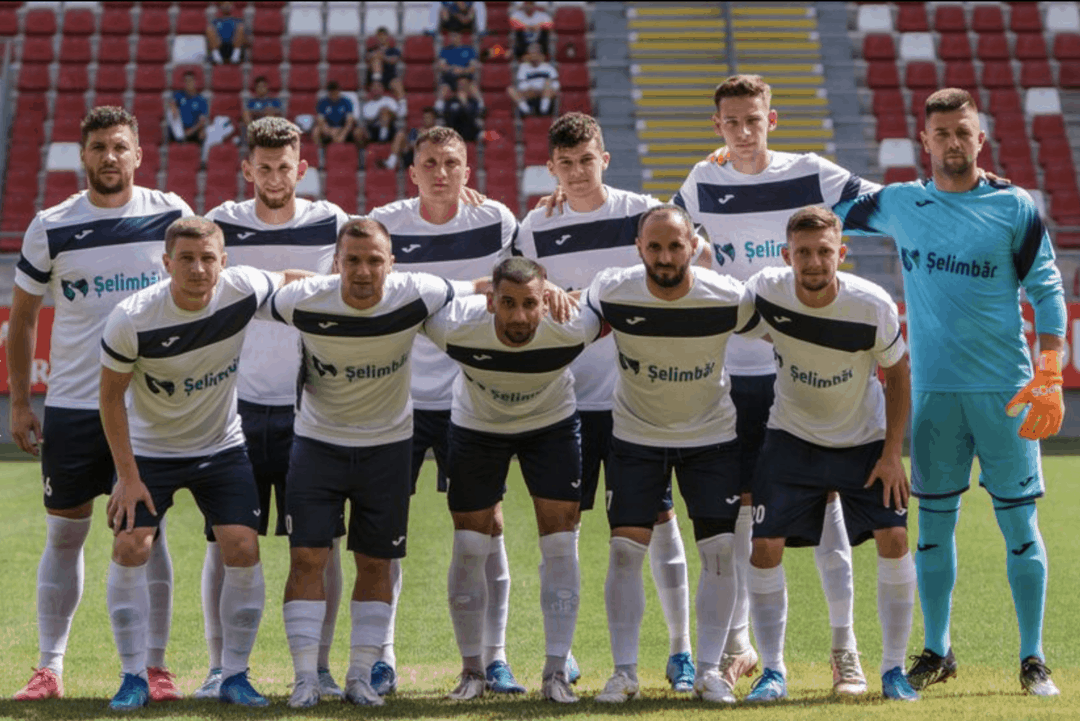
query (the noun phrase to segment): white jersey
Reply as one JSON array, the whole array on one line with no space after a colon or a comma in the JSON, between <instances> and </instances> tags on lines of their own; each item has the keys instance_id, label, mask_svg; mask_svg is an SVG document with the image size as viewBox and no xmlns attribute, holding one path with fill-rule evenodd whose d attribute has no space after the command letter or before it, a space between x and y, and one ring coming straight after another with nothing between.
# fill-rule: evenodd
<instances>
[{"instance_id":1,"label":"white jersey","mask_svg":"<svg viewBox=\"0 0 1080 721\"><path fill-rule=\"evenodd\" d=\"M314 202L297 198L294 217L287 222L274 225L265 223L256 216L254 199L241 202L227 201L205 215L222 227L229 262L273 270L295 269L326 273L331 269L338 230L348 219L348 215L336 205L324 200ZM256 318L249 326L241 356L241 368L237 386L238 397L244 401L272 406L295 405L297 376L300 366L299 336L296 330Z\"/></svg>"},{"instance_id":2,"label":"white jersey","mask_svg":"<svg viewBox=\"0 0 1080 721\"><path fill-rule=\"evenodd\" d=\"M671 302L654 297L647 287L644 265L632 268L607 270L599 275L586 293L586 304L613 327L618 352L619 375L613 398L613 434L618 438L641 445L663 447L694 447L727 442L735 438L735 409L731 399L729 378L721 361L731 333L748 331L757 322L751 295L740 282L706 269L690 266L695 280L687 295Z\"/></svg>"},{"instance_id":3,"label":"white jersey","mask_svg":"<svg viewBox=\"0 0 1080 721\"><path fill-rule=\"evenodd\" d=\"M298 328L303 342L303 390L295 424L296 435L342 446L357 447L389 444L410 438L413 432L410 392L410 355L415 337L426 319L453 299L453 288L446 280L424 273L397 272L387 275L381 300L370 309L358 310L346 304L341 295L340 275L308 278L285 286L273 296L267 310L275 320Z\"/></svg>"},{"instance_id":4,"label":"white jersey","mask_svg":"<svg viewBox=\"0 0 1080 721\"><path fill-rule=\"evenodd\" d=\"M531 342L519 347L506 346L496 335L493 314L488 311L485 295L456 300L425 323L424 333L462 367L454 383L451 421L456 425L478 431L499 434L515 434L547 427L572 416L576 408L570 364L601 333L602 321L586 307L565 324L559 324L545 314Z\"/></svg>"},{"instance_id":5,"label":"white jersey","mask_svg":"<svg viewBox=\"0 0 1080 721\"><path fill-rule=\"evenodd\" d=\"M61 203L38 213L26 231L15 275L15 285L36 297L49 292L55 304L50 355L50 369L46 405L73 409L96 410L98 406L99 371L98 354L101 335L110 312L120 301L166 277L162 261L166 228L176 219L194 214L189 206L177 195L135 186L131 200L119 208L99 208L90 202L87 191L80 192Z\"/></svg>"},{"instance_id":6,"label":"white jersey","mask_svg":"<svg viewBox=\"0 0 1080 721\"><path fill-rule=\"evenodd\" d=\"M550 281L569 291L588 288L594 277L607 268L630 267L641 262L635 243L639 218L647 208L659 205L660 201L650 196L604 186L607 196L603 205L591 212L577 213L565 204L562 210L547 218L545 209L536 209L529 213L522 222L516 246L524 256L535 259L543 265ZM616 354L614 337L605 337L585 350L572 364L578 409L584 411L606 411L611 409L616 376Z\"/></svg>"},{"instance_id":7,"label":"white jersey","mask_svg":"<svg viewBox=\"0 0 1080 721\"><path fill-rule=\"evenodd\" d=\"M505 205L489 199L479 206L460 204L457 215L446 223L438 225L427 222L420 215L418 198L396 201L371 211L370 216L384 224L390 230L395 265L403 270L427 272L449 279L470 280L491 275L496 264L511 255L518 228L517 220ZM412 398L418 410L450 410L453 381L458 367L428 339L422 336L414 344L412 358Z\"/></svg>"},{"instance_id":8,"label":"white jersey","mask_svg":"<svg viewBox=\"0 0 1080 721\"><path fill-rule=\"evenodd\" d=\"M816 154L799 154L771 151L769 166L759 174L750 175L735 170L730 162L718 163L716 153L695 165L672 201L686 209L696 223L704 228L713 247L716 271L744 281L762 268L784 266L780 249L786 245L786 228L789 217L797 210L810 205L830 207L879 188ZM770 345L762 340L735 337L729 343L725 364L730 374L737 375L767 375L776 372Z\"/></svg>"},{"instance_id":9,"label":"white jersey","mask_svg":"<svg viewBox=\"0 0 1080 721\"><path fill-rule=\"evenodd\" d=\"M558 72L550 63L542 62L535 66L528 62L521 62L518 67L516 81L517 89L521 91L541 91L550 82L554 90L559 89Z\"/></svg>"},{"instance_id":10,"label":"white jersey","mask_svg":"<svg viewBox=\"0 0 1080 721\"><path fill-rule=\"evenodd\" d=\"M889 368L901 359L908 350L901 334L897 308L887 292L878 285L845 272L838 273L840 288L838 297L825 308L811 308L797 300L793 272L790 268L768 268L757 273L746 283L761 319L760 332L768 332L774 344L778 369L774 400L767 427L786 431L810 443L830 447L852 447L884 439L886 423L883 390L876 373L878 365Z\"/></svg>"},{"instance_id":11,"label":"white jersey","mask_svg":"<svg viewBox=\"0 0 1080 721\"><path fill-rule=\"evenodd\" d=\"M266 302L276 285L273 275L246 265L224 268L211 302L199 311L186 311L176 306L171 294L171 279L144 290L121 302L109 316L100 345L100 364L119 373L134 373L130 387L128 408L131 443L134 455L154 457L199 457L244 444L235 391L245 328L260 306Z\"/></svg>"}]
</instances>

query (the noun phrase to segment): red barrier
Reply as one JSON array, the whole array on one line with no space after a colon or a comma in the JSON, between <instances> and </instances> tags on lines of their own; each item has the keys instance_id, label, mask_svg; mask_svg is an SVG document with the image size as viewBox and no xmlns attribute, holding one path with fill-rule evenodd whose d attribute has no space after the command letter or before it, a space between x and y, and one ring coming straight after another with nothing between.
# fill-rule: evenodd
<instances>
[{"instance_id":1,"label":"red barrier","mask_svg":"<svg viewBox=\"0 0 1080 721\"><path fill-rule=\"evenodd\" d=\"M53 322L54 312L53 307L43 307L39 313L35 351L31 371L32 393L39 394L44 394L47 389L49 365L50 340ZM9 394L6 345L8 337L10 308L5 306L0 306L0 394Z\"/></svg>"}]
</instances>

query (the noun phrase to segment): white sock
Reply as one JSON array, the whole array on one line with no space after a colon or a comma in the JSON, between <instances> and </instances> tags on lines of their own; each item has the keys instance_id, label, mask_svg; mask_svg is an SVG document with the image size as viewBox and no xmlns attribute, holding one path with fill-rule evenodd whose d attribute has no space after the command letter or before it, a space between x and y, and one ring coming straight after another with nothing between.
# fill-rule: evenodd
<instances>
[{"instance_id":1,"label":"white sock","mask_svg":"<svg viewBox=\"0 0 1080 721\"><path fill-rule=\"evenodd\" d=\"M783 565L770 569L761 569L749 566L749 579L750 605L755 635L763 666L777 671L786 677L786 669L783 659L784 640L787 614L787 591Z\"/></svg>"},{"instance_id":2,"label":"white sock","mask_svg":"<svg viewBox=\"0 0 1080 721\"><path fill-rule=\"evenodd\" d=\"M531 108L527 102L523 101L519 101L518 105L519 109L523 115L527 115L531 113Z\"/></svg>"},{"instance_id":3,"label":"white sock","mask_svg":"<svg viewBox=\"0 0 1080 721\"><path fill-rule=\"evenodd\" d=\"M173 568L166 537L166 519L161 519L157 537L152 544L146 571L150 602L147 666L153 668L165 668L165 652L170 634L173 597L172 589L173 581Z\"/></svg>"},{"instance_id":4,"label":"white sock","mask_svg":"<svg viewBox=\"0 0 1080 721\"><path fill-rule=\"evenodd\" d=\"M224 579L224 565L221 558L219 546L216 542L208 542L202 571L201 590L205 634L209 658L209 669L222 668L222 651L221 596Z\"/></svg>"},{"instance_id":5,"label":"white sock","mask_svg":"<svg viewBox=\"0 0 1080 721\"><path fill-rule=\"evenodd\" d=\"M386 629L392 617L392 609L390 604L376 601L351 601L350 610L352 623L350 651L350 664L347 674L347 679L370 679L373 664L379 659L381 643L386 635Z\"/></svg>"},{"instance_id":6,"label":"white sock","mask_svg":"<svg viewBox=\"0 0 1080 721\"><path fill-rule=\"evenodd\" d=\"M751 647L749 635L749 607L748 572L752 543L753 517L753 505L741 506L735 525L734 544L736 582L736 602L724 650L725 654L738 655L744 653Z\"/></svg>"},{"instance_id":7,"label":"white sock","mask_svg":"<svg viewBox=\"0 0 1080 721\"><path fill-rule=\"evenodd\" d=\"M546 114L550 111L551 105L551 99L545 97L541 98L540 105L540 111L542 114Z\"/></svg>"},{"instance_id":8,"label":"white sock","mask_svg":"<svg viewBox=\"0 0 1080 721\"><path fill-rule=\"evenodd\" d=\"M576 534L568 531L541 536L539 541L543 561L540 565L540 591L542 612L544 620L546 656L566 658L570 651L578 614L580 585L580 575Z\"/></svg>"},{"instance_id":9,"label":"white sock","mask_svg":"<svg viewBox=\"0 0 1080 721\"><path fill-rule=\"evenodd\" d=\"M833 649L855 651L857 647L853 626L853 609L854 599L852 553L844 522L840 498L827 503L820 544L814 550L815 559L824 592L828 603Z\"/></svg>"},{"instance_id":10,"label":"white sock","mask_svg":"<svg viewBox=\"0 0 1080 721\"><path fill-rule=\"evenodd\" d=\"M91 518L72 519L46 514L46 539L38 570L37 583L37 604L40 659L38 668L49 668L59 675L63 673L63 659L74 615L81 598L84 582L84 565L83 546L90 530Z\"/></svg>"},{"instance_id":11,"label":"white sock","mask_svg":"<svg viewBox=\"0 0 1080 721\"><path fill-rule=\"evenodd\" d=\"M381 647L380 660L392 668L396 668L396 656L394 647L396 619L396 614L403 584L403 573L400 559L392 559L390 566L391 579L393 586L391 608L391 615L386 632L386 636Z\"/></svg>"},{"instance_id":12,"label":"white sock","mask_svg":"<svg viewBox=\"0 0 1080 721\"><path fill-rule=\"evenodd\" d=\"M448 576L448 594L450 614L461 656L467 658L480 657L484 638L484 623L488 600L488 587L485 570L491 546L491 537L486 534L464 530L455 530L451 561Z\"/></svg>"},{"instance_id":13,"label":"white sock","mask_svg":"<svg viewBox=\"0 0 1080 721\"><path fill-rule=\"evenodd\" d=\"M647 546L624 537L616 536L611 538L609 548L609 563L604 592L608 621L611 648L615 666L637 665L640 630L645 608L645 599L642 569Z\"/></svg>"},{"instance_id":14,"label":"white sock","mask_svg":"<svg viewBox=\"0 0 1080 721\"><path fill-rule=\"evenodd\" d=\"M330 550L327 564L324 570L325 613L321 629L318 656L318 668L329 668L330 664L329 660L343 588L343 576L340 552L341 538L336 538Z\"/></svg>"},{"instance_id":15,"label":"white sock","mask_svg":"<svg viewBox=\"0 0 1080 721\"><path fill-rule=\"evenodd\" d=\"M651 571L669 631L669 654L691 652L689 633L689 595L686 556L676 517L663 523L654 525L648 549Z\"/></svg>"},{"instance_id":16,"label":"white sock","mask_svg":"<svg viewBox=\"0 0 1080 721\"><path fill-rule=\"evenodd\" d=\"M239 55L240 49L236 47L233 47L230 53L229 58L229 63L235 63L239 59Z\"/></svg>"},{"instance_id":17,"label":"white sock","mask_svg":"<svg viewBox=\"0 0 1080 721\"><path fill-rule=\"evenodd\" d=\"M294 667L295 677L313 677L317 675L320 644L320 632L324 625L324 617L326 613L326 602L317 600L295 600L284 603L283 607L284 627Z\"/></svg>"},{"instance_id":18,"label":"white sock","mask_svg":"<svg viewBox=\"0 0 1080 721\"><path fill-rule=\"evenodd\" d=\"M510 573L505 547L504 536L502 534L490 538L490 551L486 565L487 604L483 627L483 664L485 668L495 660L506 661L505 642L511 582Z\"/></svg>"},{"instance_id":19,"label":"white sock","mask_svg":"<svg viewBox=\"0 0 1080 721\"><path fill-rule=\"evenodd\" d=\"M697 542L701 564L701 570L696 600L697 628L697 643L699 664L719 664L735 606L737 595L734 550L735 539L733 533L723 533Z\"/></svg>"},{"instance_id":20,"label":"white sock","mask_svg":"<svg viewBox=\"0 0 1080 721\"><path fill-rule=\"evenodd\" d=\"M107 580L107 607L123 673L146 677L146 666L149 608L150 603L146 577L146 566L124 567L111 560Z\"/></svg>"},{"instance_id":21,"label":"white sock","mask_svg":"<svg viewBox=\"0 0 1080 721\"><path fill-rule=\"evenodd\" d=\"M391 153L386 162L386 167L390 169L396 169L398 162L398 157L395 153Z\"/></svg>"},{"instance_id":22,"label":"white sock","mask_svg":"<svg viewBox=\"0 0 1080 721\"><path fill-rule=\"evenodd\" d=\"M911 554L907 553L902 558L894 559L878 557L878 610L882 631L883 647L881 671L882 674L898 666L903 666L912 624L916 583L916 575L915 566Z\"/></svg>"},{"instance_id":23,"label":"white sock","mask_svg":"<svg viewBox=\"0 0 1080 721\"><path fill-rule=\"evenodd\" d=\"M248 659L253 648L265 603L265 585L261 562L249 567L225 567L221 599L221 616L223 632L222 672L223 680L248 669Z\"/></svg>"},{"instance_id":24,"label":"white sock","mask_svg":"<svg viewBox=\"0 0 1080 721\"><path fill-rule=\"evenodd\" d=\"M215 49L211 51L212 61L216 64L223 64L223 59L219 49Z\"/></svg>"}]
</instances>

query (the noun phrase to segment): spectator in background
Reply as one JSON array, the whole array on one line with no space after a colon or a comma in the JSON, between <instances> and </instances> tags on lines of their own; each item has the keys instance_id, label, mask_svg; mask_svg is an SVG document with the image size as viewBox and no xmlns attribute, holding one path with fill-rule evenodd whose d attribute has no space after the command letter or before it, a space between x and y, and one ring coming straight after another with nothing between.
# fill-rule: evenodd
<instances>
[{"instance_id":1,"label":"spectator in background","mask_svg":"<svg viewBox=\"0 0 1080 721\"><path fill-rule=\"evenodd\" d=\"M391 155L382 163L383 167L396 168L401 155L407 144L405 132L399 128L397 123L399 107L399 101L386 94L383 85L377 81L368 86L367 100L363 103L361 113L365 125L359 129L361 143L365 145L372 144L391 144Z\"/></svg>"},{"instance_id":2,"label":"spectator in background","mask_svg":"<svg viewBox=\"0 0 1080 721\"><path fill-rule=\"evenodd\" d=\"M483 100L479 90L471 79L463 77L458 82L457 89L452 92L447 84L440 87L441 96L434 107L442 114L444 125L455 130L468 142L475 142L482 129L481 120L484 110Z\"/></svg>"},{"instance_id":3,"label":"spectator in background","mask_svg":"<svg viewBox=\"0 0 1080 721\"><path fill-rule=\"evenodd\" d=\"M212 19L207 28L206 35L211 58L214 64L239 63L243 61L243 52L249 43L242 19L233 15L231 2L217 2L218 13L216 17Z\"/></svg>"},{"instance_id":4,"label":"spectator in background","mask_svg":"<svg viewBox=\"0 0 1080 721\"><path fill-rule=\"evenodd\" d=\"M431 105L422 109L422 118L420 127L411 129L408 134L405 148L402 154L402 165L407 168L413 165L416 141L422 132L436 126L439 122L439 117L437 109Z\"/></svg>"},{"instance_id":5,"label":"spectator in background","mask_svg":"<svg viewBox=\"0 0 1080 721\"><path fill-rule=\"evenodd\" d=\"M405 99L405 92L401 78L402 58L401 50L396 47L394 38L390 34L386 27L380 27L375 36L376 44L367 51L367 69L366 86L378 81L386 88L399 100Z\"/></svg>"},{"instance_id":6,"label":"spectator in background","mask_svg":"<svg viewBox=\"0 0 1080 721\"><path fill-rule=\"evenodd\" d=\"M447 37L447 43L440 52L437 68L440 75L440 84L448 85L451 91L456 90L458 79L463 77L474 78L480 67L477 53L474 47L463 44L461 34L456 32L450 32Z\"/></svg>"},{"instance_id":7,"label":"spectator in background","mask_svg":"<svg viewBox=\"0 0 1080 721\"><path fill-rule=\"evenodd\" d=\"M354 107L351 99L342 95L340 89L340 85L335 81L329 81L326 87L327 95L319 100L316 107L316 119L313 131L313 139L318 143L345 142L351 141L356 142L360 139L354 113Z\"/></svg>"},{"instance_id":8,"label":"spectator in background","mask_svg":"<svg viewBox=\"0 0 1080 721\"><path fill-rule=\"evenodd\" d=\"M207 101L198 91L195 74L189 71L183 74L184 90L176 90L168 104L168 115L174 141L181 142L203 142L206 138L206 129L208 122L209 107Z\"/></svg>"},{"instance_id":9,"label":"spectator in background","mask_svg":"<svg viewBox=\"0 0 1080 721\"><path fill-rule=\"evenodd\" d=\"M516 60L521 60L528 51L529 46L534 43L539 43L545 55L549 47L549 36L554 24L552 16L546 12L538 8L536 2L529 1L521 3L520 7L512 13L509 18L514 37L514 52Z\"/></svg>"},{"instance_id":10,"label":"spectator in background","mask_svg":"<svg viewBox=\"0 0 1080 721\"><path fill-rule=\"evenodd\" d=\"M477 3L457 0L453 2L442 2L440 11L439 28L442 32L474 33L476 29L476 8L474 7Z\"/></svg>"},{"instance_id":11,"label":"spectator in background","mask_svg":"<svg viewBox=\"0 0 1080 721\"><path fill-rule=\"evenodd\" d=\"M260 76L255 79L253 96L248 99L242 112L242 119L245 127L255 120L270 116L281 116L283 112L283 106L281 100L269 95L269 84L266 76Z\"/></svg>"},{"instance_id":12,"label":"spectator in background","mask_svg":"<svg viewBox=\"0 0 1080 721\"><path fill-rule=\"evenodd\" d=\"M558 72L551 64L546 61L540 44L534 43L528 47L525 60L518 66L516 86L507 88L507 93L516 104L523 116L533 114L547 115L551 113L559 89Z\"/></svg>"}]
</instances>

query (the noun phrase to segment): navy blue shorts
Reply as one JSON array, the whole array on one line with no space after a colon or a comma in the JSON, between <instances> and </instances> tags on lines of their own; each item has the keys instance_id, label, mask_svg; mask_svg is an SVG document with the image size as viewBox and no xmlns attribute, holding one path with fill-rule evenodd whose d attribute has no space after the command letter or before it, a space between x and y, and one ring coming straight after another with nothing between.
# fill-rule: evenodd
<instances>
[{"instance_id":1,"label":"navy blue shorts","mask_svg":"<svg viewBox=\"0 0 1080 721\"><path fill-rule=\"evenodd\" d=\"M293 438L294 410L292 406L269 406L238 400L238 409L259 495L261 512L260 535L266 535L268 531L272 495L277 509L275 535L286 535L284 519L285 511L285 487L290 454Z\"/></svg>"},{"instance_id":2,"label":"navy blue shorts","mask_svg":"<svg viewBox=\"0 0 1080 721\"><path fill-rule=\"evenodd\" d=\"M75 508L93 500L100 495L110 495L115 478L115 467L97 410L68 409L45 406L42 424L41 466L45 508L63 510Z\"/></svg>"},{"instance_id":3,"label":"navy blue shorts","mask_svg":"<svg viewBox=\"0 0 1080 721\"><path fill-rule=\"evenodd\" d=\"M553 500L579 502L581 493L580 421L576 414L567 419L543 428L516 434L497 434L477 431L450 424L450 437L448 506L452 512L479 511L496 505L506 493L505 483L511 459L516 454L526 485L532 497Z\"/></svg>"},{"instance_id":4,"label":"navy blue shorts","mask_svg":"<svg viewBox=\"0 0 1080 721\"><path fill-rule=\"evenodd\" d=\"M719 520L735 522L740 506L738 470L739 444L737 440L726 443L684 448L655 447L636 444L612 437L611 452L606 462L607 476L607 508L609 524L612 528L624 526L652 527L665 492L670 493L671 479L673 470L690 517L696 520Z\"/></svg>"},{"instance_id":5,"label":"navy blue shorts","mask_svg":"<svg viewBox=\"0 0 1080 721\"><path fill-rule=\"evenodd\" d=\"M141 502L136 508L135 527L157 527L171 505L176 491L188 487L209 526L240 525L257 530L260 523L261 511L250 461L244 446L237 446L208 456L176 458L135 457L140 476L150 493L158 515L154 517Z\"/></svg>"},{"instance_id":6,"label":"navy blue shorts","mask_svg":"<svg viewBox=\"0 0 1080 721\"><path fill-rule=\"evenodd\" d=\"M591 510L595 504L595 495L598 489L601 464L609 455L613 424L611 410L605 411L578 411L581 423L582 489L580 507L582 511ZM674 506L670 484L661 503L660 512L670 511Z\"/></svg>"},{"instance_id":7,"label":"navy blue shorts","mask_svg":"<svg viewBox=\"0 0 1080 721\"><path fill-rule=\"evenodd\" d=\"M731 376L731 397L737 411L736 432L740 442L740 458L739 462L740 488L741 492L753 492L756 464L765 436L766 427L774 397L775 374L756 376Z\"/></svg>"},{"instance_id":8,"label":"navy blue shorts","mask_svg":"<svg viewBox=\"0 0 1080 721\"><path fill-rule=\"evenodd\" d=\"M784 431L769 428L760 458L754 501L764 507L763 513L755 517L754 538L786 538L789 546L815 546L819 544L824 521L828 492L838 491L850 544L857 545L871 538L875 530L894 527L907 527L907 509L887 509L882 502L883 491L880 482L868 489L864 487L874 466L881 457L883 440L849 448L830 448L812 444Z\"/></svg>"},{"instance_id":9,"label":"navy blue shorts","mask_svg":"<svg viewBox=\"0 0 1080 721\"><path fill-rule=\"evenodd\" d=\"M330 548L338 527L343 522L346 500L351 504L347 545L348 550L377 558L395 559L405 557L410 490L411 439L377 446L347 447L299 436L294 439L286 489L286 525L292 548Z\"/></svg>"},{"instance_id":10,"label":"navy blue shorts","mask_svg":"<svg viewBox=\"0 0 1080 721\"><path fill-rule=\"evenodd\" d=\"M448 438L450 422L450 410L414 410L413 419L414 432L412 442L412 476L411 485L412 493L416 492L418 478L429 447L433 452L437 466L437 490L445 493L447 489L447 478Z\"/></svg>"}]
</instances>

